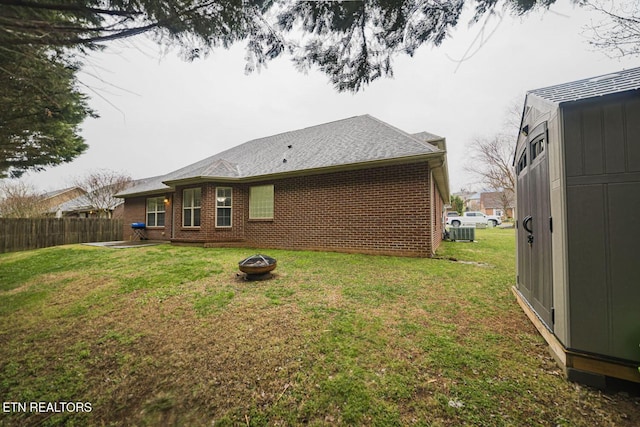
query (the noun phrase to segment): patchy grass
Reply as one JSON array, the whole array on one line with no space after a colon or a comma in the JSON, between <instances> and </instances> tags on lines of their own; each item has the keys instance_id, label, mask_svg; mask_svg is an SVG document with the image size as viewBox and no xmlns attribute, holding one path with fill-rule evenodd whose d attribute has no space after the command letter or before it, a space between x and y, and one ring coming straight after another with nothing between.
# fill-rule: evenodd
<instances>
[{"instance_id":1,"label":"patchy grass","mask_svg":"<svg viewBox=\"0 0 640 427\"><path fill-rule=\"evenodd\" d=\"M602 393L566 382L552 361L543 342L509 293L514 277L514 230L479 229L476 243L443 243L436 260L277 250L265 251L279 260L273 280L247 283L236 276L237 262L256 251L249 249L214 249L162 246L121 249L69 246L0 255L0 393L4 402L91 402L91 413L1 413L0 425L113 425L338 425L513 426L517 425L640 426L640 403L636 395Z\"/></svg>"}]
</instances>

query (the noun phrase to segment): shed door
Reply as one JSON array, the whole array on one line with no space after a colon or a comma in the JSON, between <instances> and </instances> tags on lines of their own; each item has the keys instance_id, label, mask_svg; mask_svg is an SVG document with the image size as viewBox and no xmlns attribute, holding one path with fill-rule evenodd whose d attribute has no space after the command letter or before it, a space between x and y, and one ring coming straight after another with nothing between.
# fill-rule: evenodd
<instances>
[{"instance_id":1,"label":"shed door","mask_svg":"<svg viewBox=\"0 0 640 427\"><path fill-rule=\"evenodd\" d=\"M552 308L551 237L550 193L547 151L548 151L548 141L545 123L532 131L526 145L522 152L517 165L518 221L517 237L518 245L518 288L528 301L541 319L549 329L553 330Z\"/></svg>"}]
</instances>

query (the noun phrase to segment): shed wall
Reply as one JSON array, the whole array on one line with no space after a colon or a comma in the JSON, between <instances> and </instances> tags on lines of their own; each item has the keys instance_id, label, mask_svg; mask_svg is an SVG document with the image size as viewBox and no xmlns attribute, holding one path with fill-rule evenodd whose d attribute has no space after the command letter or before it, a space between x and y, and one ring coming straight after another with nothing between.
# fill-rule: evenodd
<instances>
[{"instance_id":1,"label":"shed wall","mask_svg":"<svg viewBox=\"0 0 640 427\"><path fill-rule=\"evenodd\" d=\"M554 334L563 345L568 346L570 334L568 318L568 275L566 211L566 188L565 159L562 142L562 122L558 108L554 108L548 122L549 142L550 204L551 216L553 220L553 230L551 234L552 263L553 301L555 313Z\"/></svg>"},{"instance_id":2,"label":"shed wall","mask_svg":"<svg viewBox=\"0 0 640 427\"><path fill-rule=\"evenodd\" d=\"M548 141L548 161L550 210L553 221L553 232L547 237L551 239L551 257L552 303L555 313L553 325L547 325L553 328L553 333L563 345L567 346L569 338L567 307L568 292L566 288L567 280L566 243L565 210L566 203L564 163L564 153L562 147L562 123L558 106L528 95L526 102L522 126L528 126L529 132L543 123L547 123ZM517 275L521 277L530 274L531 265L522 259L527 255L526 233L519 229L517 243ZM520 133L516 151L519 156L528 143L528 134ZM529 194L517 194L518 206L524 207L526 211L529 201L521 199L533 196ZM519 228L524 216L523 212L515 212L515 218ZM527 290L523 289L523 285L518 284L518 288L527 300ZM530 306L532 301L527 301Z\"/></svg>"},{"instance_id":3,"label":"shed wall","mask_svg":"<svg viewBox=\"0 0 640 427\"><path fill-rule=\"evenodd\" d=\"M640 96L622 95L567 105L563 110L564 150L566 170L568 281L570 339L567 346L574 349L634 361L640 360L640 311L637 306L640 296L640 266L637 255L637 246L640 239L640 226L637 221L640 210Z\"/></svg>"}]
</instances>

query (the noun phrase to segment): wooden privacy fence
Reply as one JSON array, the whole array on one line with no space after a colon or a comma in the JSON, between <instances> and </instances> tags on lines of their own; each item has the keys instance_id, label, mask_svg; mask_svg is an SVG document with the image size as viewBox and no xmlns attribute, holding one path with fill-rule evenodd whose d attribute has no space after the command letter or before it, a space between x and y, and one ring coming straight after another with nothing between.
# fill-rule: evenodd
<instances>
[{"instance_id":1,"label":"wooden privacy fence","mask_svg":"<svg viewBox=\"0 0 640 427\"><path fill-rule=\"evenodd\" d=\"M122 240L123 232L123 223L122 219L86 218L44 218L22 219L0 218L0 253L34 249L66 244Z\"/></svg>"}]
</instances>

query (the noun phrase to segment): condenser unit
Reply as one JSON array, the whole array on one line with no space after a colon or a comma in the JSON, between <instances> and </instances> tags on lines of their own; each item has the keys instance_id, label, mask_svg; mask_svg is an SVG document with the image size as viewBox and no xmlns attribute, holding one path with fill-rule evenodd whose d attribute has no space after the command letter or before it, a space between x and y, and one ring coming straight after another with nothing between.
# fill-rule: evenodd
<instances>
[{"instance_id":1,"label":"condenser unit","mask_svg":"<svg viewBox=\"0 0 640 427\"><path fill-rule=\"evenodd\" d=\"M449 231L450 235L450 240L455 241L463 240L466 241L475 241L475 227L462 226L460 227L451 227Z\"/></svg>"}]
</instances>

